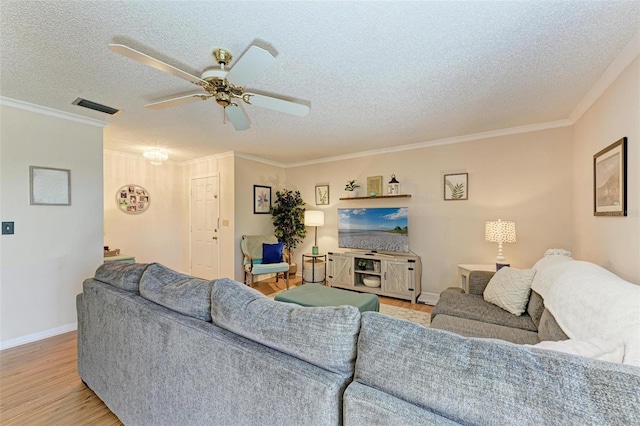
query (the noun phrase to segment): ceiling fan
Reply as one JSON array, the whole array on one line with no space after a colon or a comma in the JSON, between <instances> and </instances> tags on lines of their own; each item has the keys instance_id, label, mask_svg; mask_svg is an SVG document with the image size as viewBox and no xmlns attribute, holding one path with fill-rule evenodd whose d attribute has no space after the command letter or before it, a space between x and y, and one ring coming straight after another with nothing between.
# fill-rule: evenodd
<instances>
[{"instance_id":1,"label":"ceiling fan","mask_svg":"<svg viewBox=\"0 0 640 426\"><path fill-rule=\"evenodd\" d=\"M220 67L207 68L202 72L201 77L197 77L143 53L121 44L109 44L109 50L175 76L179 77L201 87L206 93L195 93L145 105L151 109L161 109L201 100L215 99L218 104L223 107L224 111L236 130L245 130L250 127L248 119L245 113L235 101L240 100L247 104L261 107L298 116L305 116L309 111L309 107L303 104L257 93L245 92L244 87L275 62L275 57L266 50L252 45L236 62L229 71L224 68L233 60L230 52L224 49L215 49L212 54Z\"/></svg>"}]
</instances>

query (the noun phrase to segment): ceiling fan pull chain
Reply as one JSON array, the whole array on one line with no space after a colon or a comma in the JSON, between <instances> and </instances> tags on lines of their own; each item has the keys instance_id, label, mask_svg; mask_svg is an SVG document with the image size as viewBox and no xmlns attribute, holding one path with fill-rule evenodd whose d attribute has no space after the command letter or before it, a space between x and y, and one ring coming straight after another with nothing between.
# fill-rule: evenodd
<instances>
[{"instance_id":1,"label":"ceiling fan pull chain","mask_svg":"<svg viewBox=\"0 0 640 426\"><path fill-rule=\"evenodd\" d=\"M223 124L226 124L226 107L224 107L223 110Z\"/></svg>"}]
</instances>

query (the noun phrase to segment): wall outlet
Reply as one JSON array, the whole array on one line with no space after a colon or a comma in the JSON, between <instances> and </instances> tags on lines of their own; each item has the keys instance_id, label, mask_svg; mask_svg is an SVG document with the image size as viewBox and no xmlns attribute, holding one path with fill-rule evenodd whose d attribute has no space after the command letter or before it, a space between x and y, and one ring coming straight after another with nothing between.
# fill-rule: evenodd
<instances>
[{"instance_id":1,"label":"wall outlet","mask_svg":"<svg viewBox=\"0 0 640 426\"><path fill-rule=\"evenodd\" d=\"M14 234L14 222L2 222L2 235L10 235Z\"/></svg>"}]
</instances>

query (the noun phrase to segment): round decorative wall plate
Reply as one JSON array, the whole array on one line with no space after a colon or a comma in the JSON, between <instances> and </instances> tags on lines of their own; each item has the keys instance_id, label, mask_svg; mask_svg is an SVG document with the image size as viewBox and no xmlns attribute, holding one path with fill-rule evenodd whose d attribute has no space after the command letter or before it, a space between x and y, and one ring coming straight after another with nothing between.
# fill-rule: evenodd
<instances>
[{"instance_id":1,"label":"round decorative wall plate","mask_svg":"<svg viewBox=\"0 0 640 426\"><path fill-rule=\"evenodd\" d=\"M150 197L148 191L139 185L130 184L122 187L116 192L116 202L120 209L125 212L131 214L136 214L145 212L149 208L150 202Z\"/></svg>"}]
</instances>

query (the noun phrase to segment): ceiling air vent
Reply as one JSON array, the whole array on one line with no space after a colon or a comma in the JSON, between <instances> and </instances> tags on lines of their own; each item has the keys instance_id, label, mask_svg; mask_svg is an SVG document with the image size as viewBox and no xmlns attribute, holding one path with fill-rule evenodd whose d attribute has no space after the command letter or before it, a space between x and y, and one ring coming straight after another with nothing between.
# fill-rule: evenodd
<instances>
[{"instance_id":1,"label":"ceiling air vent","mask_svg":"<svg viewBox=\"0 0 640 426\"><path fill-rule=\"evenodd\" d=\"M84 107L90 109L109 114L114 115L120 112L120 110L107 106L88 100L82 98L78 98L72 102L72 104Z\"/></svg>"}]
</instances>

